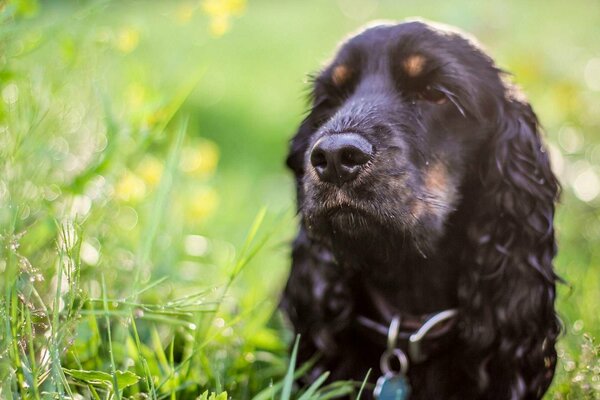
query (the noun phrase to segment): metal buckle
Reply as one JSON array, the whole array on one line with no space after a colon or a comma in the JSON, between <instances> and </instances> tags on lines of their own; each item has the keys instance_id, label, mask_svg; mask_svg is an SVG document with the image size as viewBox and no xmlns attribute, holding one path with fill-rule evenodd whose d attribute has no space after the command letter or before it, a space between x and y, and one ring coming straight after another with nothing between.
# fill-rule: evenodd
<instances>
[{"instance_id":1,"label":"metal buckle","mask_svg":"<svg viewBox=\"0 0 600 400\"><path fill-rule=\"evenodd\" d=\"M395 315L392 319L388 329L387 338L387 349L390 350L395 348L396 346L399 334L399 330L401 323L401 319L399 315Z\"/></svg>"},{"instance_id":2,"label":"metal buckle","mask_svg":"<svg viewBox=\"0 0 600 400\"><path fill-rule=\"evenodd\" d=\"M426 358L421 349L421 341L429 331L438 324L456 316L458 312L457 309L451 309L440 312L434 315L425 322L418 331L409 336L408 351L411 361L417 363L424 361Z\"/></svg>"}]
</instances>

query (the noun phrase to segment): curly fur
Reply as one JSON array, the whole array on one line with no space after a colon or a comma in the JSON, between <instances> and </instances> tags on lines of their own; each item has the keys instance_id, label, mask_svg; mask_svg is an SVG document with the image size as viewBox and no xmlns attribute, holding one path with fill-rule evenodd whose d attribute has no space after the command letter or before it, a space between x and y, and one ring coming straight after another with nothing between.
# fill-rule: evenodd
<instances>
[{"instance_id":1,"label":"curly fur","mask_svg":"<svg viewBox=\"0 0 600 400\"><path fill-rule=\"evenodd\" d=\"M314 79L311 110L291 142L288 166L295 172L301 227L293 246L293 266L282 300L282 308L301 337L300 362L321 354L307 379L316 379L324 370L332 371L331 379L363 379L370 367L378 375L378 359L384 349L364 338L355 328L356 315L366 315L387 325L393 313L420 314L455 307L459 309L458 334L454 344L424 363L412 365L408 374L413 390L412 399L541 399L552 379L556 362L555 342L561 329L554 308L556 280L552 262L556 252L553 219L559 188L540 137L537 117L519 92L478 46L461 34L420 22L371 27L345 42L332 62ZM319 181L308 159L313 144L321 137L342 132L359 132L378 150L356 180L339 188Z\"/></svg>"}]
</instances>

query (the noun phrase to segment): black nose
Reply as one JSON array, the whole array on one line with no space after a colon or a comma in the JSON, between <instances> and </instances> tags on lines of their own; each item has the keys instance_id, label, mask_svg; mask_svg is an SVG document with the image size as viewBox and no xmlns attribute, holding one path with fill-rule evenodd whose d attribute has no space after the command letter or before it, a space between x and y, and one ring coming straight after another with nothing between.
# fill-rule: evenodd
<instances>
[{"instance_id":1,"label":"black nose","mask_svg":"<svg viewBox=\"0 0 600 400\"><path fill-rule=\"evenodd\" d=\"M346 133L342 134L335 134L324 136L317 141L312 149L310 156L310 160L318 175L322 181L333 183L340 185L356 178L362 166L366 164L372 157L374 152L373 146L366 139L359 135L354 133Z\"/></svg>"}]
</instances>

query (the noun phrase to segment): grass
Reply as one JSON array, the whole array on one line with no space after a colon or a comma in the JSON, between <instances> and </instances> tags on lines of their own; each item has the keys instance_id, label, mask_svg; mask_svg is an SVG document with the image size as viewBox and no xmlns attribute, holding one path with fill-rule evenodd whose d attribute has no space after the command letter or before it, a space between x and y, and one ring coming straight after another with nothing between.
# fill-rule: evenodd
<instances>
[{"instance_id":1,"label":"grass","mask_svg":"<svg viewBox=\"0 0 600 400\"><path fill-rule=\"evenodd\" d=\"M293 185L283 166L287 142L304 111L304 75L321 65L339 39L370 18L402 18L415 14L457 25L476 34L524 87L544 123L564 192L558 218L560 253L555 265L568 284L560 287L559 309L567 331L560 344L560 366L548 399L599 399L600 377L598 295L600 291L598 187L600 100L589 62L597 57L595 29L600 19L583 1L563 3L510 2L491 4L420 2L281 2L257 1L247 5L237 0L203 2L40 2L26 0L0 2L0 398L181 399L327 399L371 389L360 382L324 383L326 375L301 392L291 382L307 369L286 352L294 339L275 310L288 267L288 244L294 234Z\"/></svg>"}]
</instances>

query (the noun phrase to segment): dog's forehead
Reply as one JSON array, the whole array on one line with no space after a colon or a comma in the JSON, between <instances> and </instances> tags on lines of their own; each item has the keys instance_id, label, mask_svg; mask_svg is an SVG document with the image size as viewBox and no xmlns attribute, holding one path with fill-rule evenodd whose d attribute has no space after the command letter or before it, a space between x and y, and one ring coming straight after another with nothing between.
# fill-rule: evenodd
<instances>
[{"instance_id":1,"label":"dog's forehead","mask_svg":"<svg viewBox=\"0 0 600 400\"><path fill-rule=\"evenodd\" d=\"M347 58L352 57L354 53L374 55L376 54L393 56L406 51L411 52L423 52L435 54L436 50L452 48L459 52L467 48L473 49L474 41L464 33L443 25L416 21L399 23L389 23L372 25L352 36L342 44L338 53L338 58Z\"/></svg>"},{"instance_id":2,"label":"dog's forehead","mask_svg":"<svg viewBox=\"0 0 600 400\"><path fill-rule=\"evenodd\" d=\"M355 76L363 76L388 70L398 77L416 82L425 79L437 79L442 78L453 84L465 83L466 77L471 77L478 81L486 79L493 83L498 76L493 59L488 56L482 46L471 36L455 28L439 24L420 21L412 21L400 23L391 23L370 26L346 40L339 48L333 60L325 71L325 76L334 77L333 70L341 65L346 70L353 72ZM436 70L435 76L430 74Z\"/></svg>"}]
</instances>

